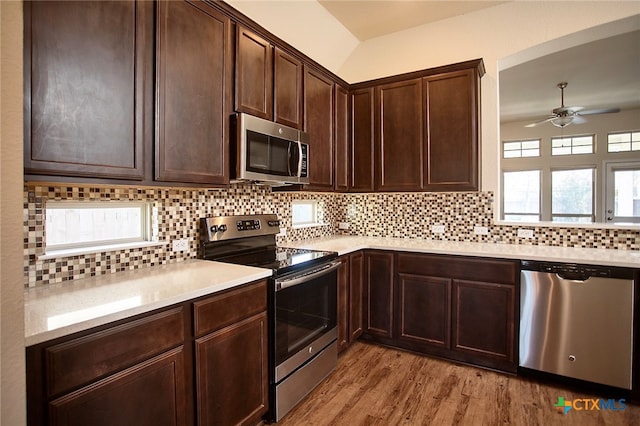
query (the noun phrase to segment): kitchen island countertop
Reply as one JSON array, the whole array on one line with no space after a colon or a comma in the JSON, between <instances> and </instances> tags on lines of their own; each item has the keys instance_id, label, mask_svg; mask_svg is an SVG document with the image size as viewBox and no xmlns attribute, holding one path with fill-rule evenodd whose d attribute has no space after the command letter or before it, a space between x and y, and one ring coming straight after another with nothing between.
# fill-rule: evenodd
<instances>
[{"instance_id":1,"label":"kitchen island countertop","mask_svg":"<svg viewBox=\"0 0 640 426\"><path fill-rule=\"evenodd\" d=\"M24 296L25 304L25 345L29 346L119 320L231 288L240 285L271 276L272 270L260 268L193 259L181 262L103 275L27 289Z\"/></svg>"},{"instance_id":2,"label":"kitchen island countertop","mask_svg":"<svg viewBox=\"0 0 640 426\"><path fill-rule=\"evenodd\" d=\"M291 247L321 250L334 251L341 255L364 249L372 249L441 254L524 260L532 260L567 263L576 263L609 266L640 268L640 251L586 248L579 248L496 243L443 241L435 240L381 237L335 236L326 238L289 242L281 245Z\"/></svg>"}]
</instances>

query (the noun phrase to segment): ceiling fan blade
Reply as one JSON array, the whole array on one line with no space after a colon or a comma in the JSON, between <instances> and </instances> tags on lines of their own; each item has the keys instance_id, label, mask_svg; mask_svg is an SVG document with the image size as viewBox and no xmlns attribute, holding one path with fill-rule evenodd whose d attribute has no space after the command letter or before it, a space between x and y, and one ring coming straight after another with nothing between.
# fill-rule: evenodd
<instances>
[{"instance_id":1,"label":"ceiling fan blade","mask_svg":"<svg viewBox=\"0 0 640 426\"><path fill-rule=\"evenodd\" d=\"M554 115L549 115L551 116L548 116L544 119L529 124L524 126L525 127L534 127L541 124L548 122L556 118L558 116Z\"/></svg>"},{"instance_id":2,"label":"ceiling fan blade","mask_svg":"<svg viewBox=\"0 0 640 426\"><path fill-rule=\"evenodd\" d=\"M601 109L597 109L585 110L577 112L576 111L576 115L581 115L579 116L586 115L600 114L611 113L616 113L620 112L620 108L603 108Z\"/></svg>"},{"instance_id":3,"label":"ceiling fan blade","mask_svg":"<svg viewBox=\"0 0 640 426\"><path fill-rule=\"evenodd\" d=\"M574 124L582 124L584 123L588 121L585 118L581 117L577 114L575 115L574 116L572 122Z\"/></svg>"}]
</instances>

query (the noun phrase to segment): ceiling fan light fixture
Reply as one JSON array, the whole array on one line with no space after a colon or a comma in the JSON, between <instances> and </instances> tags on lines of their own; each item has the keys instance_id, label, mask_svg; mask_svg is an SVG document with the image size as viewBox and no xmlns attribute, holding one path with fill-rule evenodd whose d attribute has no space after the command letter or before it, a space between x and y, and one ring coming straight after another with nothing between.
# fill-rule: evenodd
<instances>
[{"instance_id":1,"label":"ceiling fan light fixture","mask_svg":"<svg viewBox=\"0 0 640 426\"><path fill-rule=\"evenodd\" d=\"M573 122L575 116L571 115L565 115L563 116L559 116L551 120L550 120L553 125L557 127L563 128L569 125Z\"/></svg>"}]
</instances>

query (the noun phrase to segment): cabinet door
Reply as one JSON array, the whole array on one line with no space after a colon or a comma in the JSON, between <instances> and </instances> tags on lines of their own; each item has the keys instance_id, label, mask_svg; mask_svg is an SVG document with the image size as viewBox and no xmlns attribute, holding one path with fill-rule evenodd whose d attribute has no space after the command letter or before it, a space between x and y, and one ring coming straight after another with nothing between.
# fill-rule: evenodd
<instances>
[{"instance_id":1,"label":"cabinet door","mask_svg":"<svg viewBox=\"0 0 640 426\"><path fill-rule=\"evenodd\" d=\"M65 426L79 425L106 426L116 425L167 426L185 425L189 423L186 416L186 398L188 394L184 381L184 363L182 346L173 350L144 362L52 401L49 405L50 424Z\"/></svg>"},{"instance_id":2,"label":"cabinet door","mask_svg":"<svg viewBox=\"0 0 640 426\"><path fill-rule=\"evenodd\" d=\"M376 189L380 191L413 191L422 189L422 165L423 151L421 93L423 82L419 79L383 85L376 87Z\"/></svg>"},{"instance_id":3,"label":"cabinet door","mask_svg":"<svg viewBox=\"0 0 640 426\"><path fill-rule=\"evenodd\" d=\"M425 132L425 189L432 191L467 191L479 189L479 116L479 78L475 70L464 70L427 77L423 79L424 102L426 107Z\"/></svg>"},{"instance_id":4,"label":"cabinet door","mask_svg":"<svg viewBox=\"0 0 640 426\"><path fill-rule=\"evenodd\" d=\"M245 112L269 120L273 119L273 46L266 40L238 24L236 32L236 89L235 104L237 112Z\"/></svg>"},{"instance_id":5,"label":"cabinet door","mask_svg":"<svg viewBox=\"0 0 640 426\"><path fill-rule=\"evenodd\" d=\"M232 69L230 41L230 19L200 1L160 1L157 5L157 43L156 47L157 97L156 147L155 158L155 178L161 181L224 184L229 181L228 136Z\"/></svg>"},{"instance_id":6,"label":"cabinet door","mask_svg":"<svg viewBox=\"0 0 640 426\"><path fill-rule=\"evenodd\" d=\"M268 408L267 340L267 317L265 312L198 339L195 344L196 369L197 416L199 425L255 425Z\"/></svg>"},{"instance_id":7,"label":"cabinet door","mask_svg":"<svg viewBox=\"0 0 640 426\"><path fill-rule=\"evenodd\" d=\"M304 78L304 125L309 137L309 158L308 162L310 183L308 189L327 190L333 190L334 174L333 111L333 82L327 77L311 68L305 67Z\"/></svg>"},{"instance_id":8,"label":"cabinet door","mask_svg":"<svg viewBox=\"0 0 640 426\"><path fill-rule=\"evenodd\" d=\"M453 306L453 349L466 357L467 361L496 368L515 370L514 342L515 330L515 318L514 311L515 301L515 285L461 280L453 280L454 301Z\"/></svg>"},{"instance_id":9,"label":"cabinet door","mask_svg":"<svg viewBox=\"0 0 640 426\"><path fill-rule=\"evenodd\" d=\"M338 316L337 320L338 336L338 352L340 353L348 347L350 334L349 329L350 312L349 309L349 275L350 277L349 270L350 264L348 255L341 257L341 264L338 269L338 282L337 303L338 307L337 312Z\"/></svg>"},{"instance_id":10,"label":"cabinet door","mask_svg":"<svg viewBox=\"0 0 640 426\"><path fill-rule=\"evenodd\" d=\"M393 278L394 274L393 265L393 253L369 252L365 253L365 278L363 323L364 321L364 333L374 336L389 338L393 337L392 331L394 310L393 295Z\"/></svg>"},{"instance_id":11,"label":"cabinet door","mask_svg":"<svg viewBox=\"0 0 640 426\"><path fill-rule=\"evenodd\" d=\"M274 55L274 120L278 123L302 130L303 112L303 66L301 61L297 59L276 47Z\"/></svg>"},{"instance_id":12,"label":"cabinet door","mask_svg":"<svg viewBox=\"0 0 640 426\"><path fill-rule=\"evenodd\" d=\"M349 342L355 341L363 332L362 300L363 294L363 256L362 251L349 256L350 267L349 270L349 281L350 285L349 292L350 305L349 310L350 310L349 325L349 334L350 332Z\"/></svg>"},{"instance_id":13,"label":"cabinet door","mask_svg":"<svg viewBox=\"0 0 640 426\"><path fill-rule=\"evenodd\" d=\"M141 180L144 174L143 165L144 143L153 136L144 130L145 121L151 122L152 107L143 103L152 88L149 84L152 67L153 4L149 2L120 1L116 2L46 1L24 3L25 21L25 124L24 161L25 173Z\"/></svg>"},{"instance_id":14,"label":"cabinet door","mask_svg":"<svg viewBox=\"0 0 640 426\"><path fill-rule=\"evenodd\" d=\"M374 189L374 113L374 88L367 88L353 91L350 94L351 106L351 149L350 176L349 189L353 192L372 192Z\"/></svg>"},{"instance_id":15,"label":"cabinet door","mask_svg":"<svg viewBox=\"0 0 640 426\"><path fill-rule=\"evenodd\" d=\"M347 191L349 184L349 165L350 155L348 109L348 91L339 85L335 85L335 150L336 154L335 159L335 174L336 176L335 189L339 191Z\"/></svg>"},{"instance_id":16,"label":"cabinet door","mask_svg":"<svg viewBox=\"0 0 640 426\"><path fill-rule=\"evenodd\" d=\"M425 345L446 348L450 348L451 288L451 279L445 278L424 276L400 273L398 277L398 312L399 316L398 323L399 330L397 339L421 346Z\"/></svg>"}]
</instances>

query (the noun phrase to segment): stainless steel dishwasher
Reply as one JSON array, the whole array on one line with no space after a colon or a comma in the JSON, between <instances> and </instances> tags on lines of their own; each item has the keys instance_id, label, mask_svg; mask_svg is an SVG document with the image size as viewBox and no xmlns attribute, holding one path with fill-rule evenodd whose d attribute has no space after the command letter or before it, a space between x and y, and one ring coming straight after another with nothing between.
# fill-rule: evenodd
<instances>
[{"instance_id":1,"label":"stainless steel dishwasher","mask_svg":"<svg viewBox=\"0 0 640 426\"><path fill-rule=\"evenodd\" d=\"M521 261L521 284L519 366L631 390L633 302L634 290L632 269L612 267L579 265L532 261Z\"/></svg>"}]
</instances>

